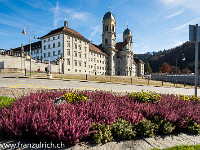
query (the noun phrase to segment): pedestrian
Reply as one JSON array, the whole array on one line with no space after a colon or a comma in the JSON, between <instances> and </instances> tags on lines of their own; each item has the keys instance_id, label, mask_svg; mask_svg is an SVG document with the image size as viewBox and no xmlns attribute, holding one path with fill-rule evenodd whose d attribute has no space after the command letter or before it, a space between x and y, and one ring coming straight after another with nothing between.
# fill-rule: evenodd
<instances>
[{"instance_id":1,"label":"pedestrian","mask_svg":"<svg viewBox=\"0 0 200 150\"><path fill-rule=\"evenodd\" d=\"M47 67L45 67L45 71L47 74Z\"/></svg>"},{"instance_id":2,"label":"pedestrian","mask_svg":"<svg viewBox=\"0 0 200 150\"><path fill-rule=\"evenodd\" d=\"M39 67L38 72L39 74L41 71Z\"/></svg>"},{"instance_id":3,"label":"pedestrian","mask_svg":"<svg viewBox=\"0 0 200 150\"><path fill-rule=\"evenodd\" d=\"M25 77L26 75L26 67L25 69Z\"/></svg>"}]
</instances>

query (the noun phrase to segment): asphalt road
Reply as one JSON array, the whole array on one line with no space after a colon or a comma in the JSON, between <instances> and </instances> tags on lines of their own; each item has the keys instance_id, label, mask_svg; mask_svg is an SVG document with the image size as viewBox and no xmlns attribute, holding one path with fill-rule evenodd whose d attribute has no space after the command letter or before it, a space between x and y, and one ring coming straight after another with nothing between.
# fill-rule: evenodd
<instances>
[{"instance_id":1,"label":"asphalt road","mask_svg":"<svg viewBox=\"0 0 200 150\"><path fill-rule=\"evenodd\" d=\"M154 91L158 93L167 94L179 94L190 95L194 95L194 88L186 88L166 87L158 87L146 85L140 85L120 84L102 83L91 81L86 82L86 81L66 80L54 79L56 80L48 79L40 79L20 78L15 78L9 77L7 78L0 78L0 88L29 88L48 89L65 89L84 90L100 90L116 92L123 92L121 93L130 92L138 92L143 90L146 91ZM200 93L200 89L198 89L198 93Z\"/></svg>"}]
</instances>

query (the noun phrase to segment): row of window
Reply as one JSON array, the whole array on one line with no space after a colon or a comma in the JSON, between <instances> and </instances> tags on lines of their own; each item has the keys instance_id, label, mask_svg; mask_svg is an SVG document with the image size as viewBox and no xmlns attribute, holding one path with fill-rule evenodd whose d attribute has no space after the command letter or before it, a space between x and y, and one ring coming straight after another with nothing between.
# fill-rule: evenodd
<instances>
[{"instance_id":1,"label":"row of window","mask_svg":"<svg viewBox=\"0 0 200 150\"><path fill-rule=\"evenodd\" d=\"M100 69L104 70L104 67L98 66L95 65L97 69ZM89 65L89 68L93 68L93 65Z\"/></svg>"},{"instance_id":2,"label":"row of window","mask_svg":"<svg viewBox=\"0 0 200 150\"><path fill-rule=\"evenodd\" d=\"M105 56L100 54L95 54L94 52L90 52L91 57L92 55L96 56L97 55L97 57L104 58Z\"/></svg>"},{"instance_id":3,"label":"row of window","mask_svg":"<svg viewBox=\"0 0 200 150\"><path fill-rule=\"evenodd\" d=\"M55 43L54 42L52 48L54 48L56 47ZM58 42L57 47L60 47L60 42ZM48 49L50 49L51 47L49 43L48 45ZM45 44L44 46L44 50L46 50L47 48Z\"/></svg>"},{"instance_id":4,"label":"row of window","mask_svg":"<svg viewBox=\"0 0 200 150\"><path fill-rule=\"evenodd\" d=\"M53 51L53 56L54 56L60 55L61 55L61 50L58 50L58 52L57 55L56 55L56 53L57 52ZM51 56L51 52L48 52L48 57L52 57ZM44 58L46 58L47 56L45 52L44 54Z\"/></svg>"},{"instance_id":5,"label":"row of window","mask_svg":"<svg viewBox=\"0 0 200 150\"><path fill-rule=\"evenodd\" d=\"M51 40L55 40L60 38L59 34L58 36L50 37L47 39L47 43L48 42ZM44 43L46 43L46 40L44 40Z\"/></svg>"},{"instance_id":6,"label":"row of window","mask_svg":"<svg viewBox=\"0 0 200 150\"><path fill-rule=\"evenodd\" d=\"M96 59L94 58L90 58L89 61L93 61L96 62ZM104 61L100 60L97 60L97 63L103 63L104 65Z\"/></svg>"}]
</instances>

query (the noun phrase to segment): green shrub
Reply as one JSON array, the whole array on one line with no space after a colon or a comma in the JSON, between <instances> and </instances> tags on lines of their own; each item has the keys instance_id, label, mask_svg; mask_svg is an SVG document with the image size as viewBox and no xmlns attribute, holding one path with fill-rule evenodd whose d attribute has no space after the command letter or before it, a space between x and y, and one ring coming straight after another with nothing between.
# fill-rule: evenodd
<instances>
[{"instance_id":1,"label":"green shrub","mask_svg":"<svg viewBox=\"0 0 200 150\"><path fill-rule=\"evenodd\" d=\"M153 122L156 126L157 124L157 131L160 135L160 133L163 134L167 134L171 133L175 130L175 126L170 122L167 121L166 118L162 119L161 117L156 116L155 118L154 116Z\"/></svg>"},{"instance_id":2,"label":"green shrub","mask_svg":"<svg viewBox=\"0 0 200 150\"><path fill-rule=\"evenodd\" d=\"M2 107L6 107L9 106L15 101L17 100L15 98L11 98L3 96L0 96L0 110Z\"/></svg>"},{"instance_id":3,"label":"green shrub","mask_svg":"<svg viewBox=\"0 0 200 150\"><path fill-rule=\"evenodd\" d=\"M133 99L139 102L144 103L153 102L156 103L154 102L158 102L161 100L159 99L161 96L154 92L148 91L150 92L142 92L144 91L141 92L131 93L129 96Z\"/></svg>"},{"instance_id":4,"label":"green shrub","mask_svg":"<svg viewBox=\"0 0 200 150\"><path fill-rule=\"evenodd\" d=\"M70 103L75 103L85 101L87 100L87 96L83 95L80 93L79 94L74 92L74 91L71 93L67 93L62 96L63 99Z\"/></svg>"},{"instance_id":5,"label":"green shrub","mask_svg":"<svg viewBox=\"0 0 200 150\"><path fill-rule=\"evenodd\" d=\"M116 121L115 121L111 127L111 129L114 139L130 139L136 136L136 131L134 131L133 126L131 123L123 119L120 118Z\"/></svg>"},{"instance_id":6,"label":"green shrub","mask_svg":"<svg viewBox=\"0 0 200 150\"><path fill-rule=\"evenodd\" d=\"M104 124L95 124L95 123L91 126L90 131L95 131L95 132L91 134L91 136L94 142L95 143L99 144L100 143L106 143L112 141L113 139L110 126L103 123Z\"/></svg>"},{"instance_id":7,"label":"green shrub","mask_svg":"<svg viewBox=\"0 0 200 150\"><path fill-rule=\"evenodd\" d=\"M137 134L141 136L150 136L150 137L154 136L154 133L157 128L158 128L157 125L156 125L149 120L145 119L141 121L135 126L135 127Z\"/></svg>"},{"instance_id":8,"label":"green shrub","mask_svg":"<svg viewBox=\"0 0 200 150\"><path fill-rule=\"evenodd\" d=\"M194 121L190 120L189 118L185 118L185 119L187 122L187 126L186 126L189 132L195 134L200 134L200 124L198 124Z\"/></svg>"}]
</instances>

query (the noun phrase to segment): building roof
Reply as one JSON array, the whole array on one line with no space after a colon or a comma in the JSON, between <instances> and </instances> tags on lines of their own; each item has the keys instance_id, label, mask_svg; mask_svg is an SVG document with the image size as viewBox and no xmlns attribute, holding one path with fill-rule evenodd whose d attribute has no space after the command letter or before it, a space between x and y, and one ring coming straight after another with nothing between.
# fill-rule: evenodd
<instances>
[{"instance_id":1,"label":"building roof","mask_svg":"<svg viewBox=\"0 0 200 150\"><path fill-rule=\"evenodd\" d=\"M63 31L65 33L71 34L72 35L83 40L83 41L90 42L89 40L88 40L79 33L74 30L67 27L62 27L51 31L47 34L41 37L42 38L55 34Z\"/></svg>"},{"instance_id":2,"label":"building roof","mask_svg":"<svg viewBox=\"0 0 200 150\"><path fill-rule=\"evenodd\" d=\"M127 28L123 33L123 35L128 35L128 34L132 35L132 34L131 30Z\"/></svg>"},{"instance_id":3,"label":"building roof","mask_svg":"<svg viewBox=\"0 0 200 150\"><path fill-rule=\"evenodd\" d=\"M127 46L127 41L123 41L125 42L120 42L116 43L116 49L120 51L122 51L123 48L126 44Z\"/></svg>"},{"instance_id":4,"label":"building roof","mask_svg":"<svg viewBox=\"0 0 200 150\"><path fill-rule=\"evenodd\" d=\"M93 44L89 43L89 50L97 52L102 54L107 55L107 54L103 52L103 51L98 48L96 48L98 47Z\"/></svg>"},{"instance_id":5,"label":"building roof","mask_svg":"<svg viewBox=\"0 0 200 150\"><path fill-rule=\"evenodd\" d=\"M41 41L36 41L38 42L31 43L31 49L34 50L40 48L41 48ZM30 49L30 44L22 46L24 47L24 51L29 51ZM12 50L14 51L21 51L21 47L19 47L14 49Z\"/></svg>"},{"instance_id":6,"label":"building roof","mask_svg":"<svg viewBox=\"0 0 200 150\"><path fill-rule=\"evenodd\" d=\"M143 61L137 58L134 58L135 62L138 63L145 63Z\"/></svg>"},{"instance_id":7,"label":"building roof","mask_svg":"<svg viewBox=\"0 0 200 150\"><path fill-rule=\"evenodd\" d=\"M113 14L109 11L110 12L108 12L104 15L103 20L110 19L116 20L115 19L115 18Z\"/></svg>"}]
</instances>

